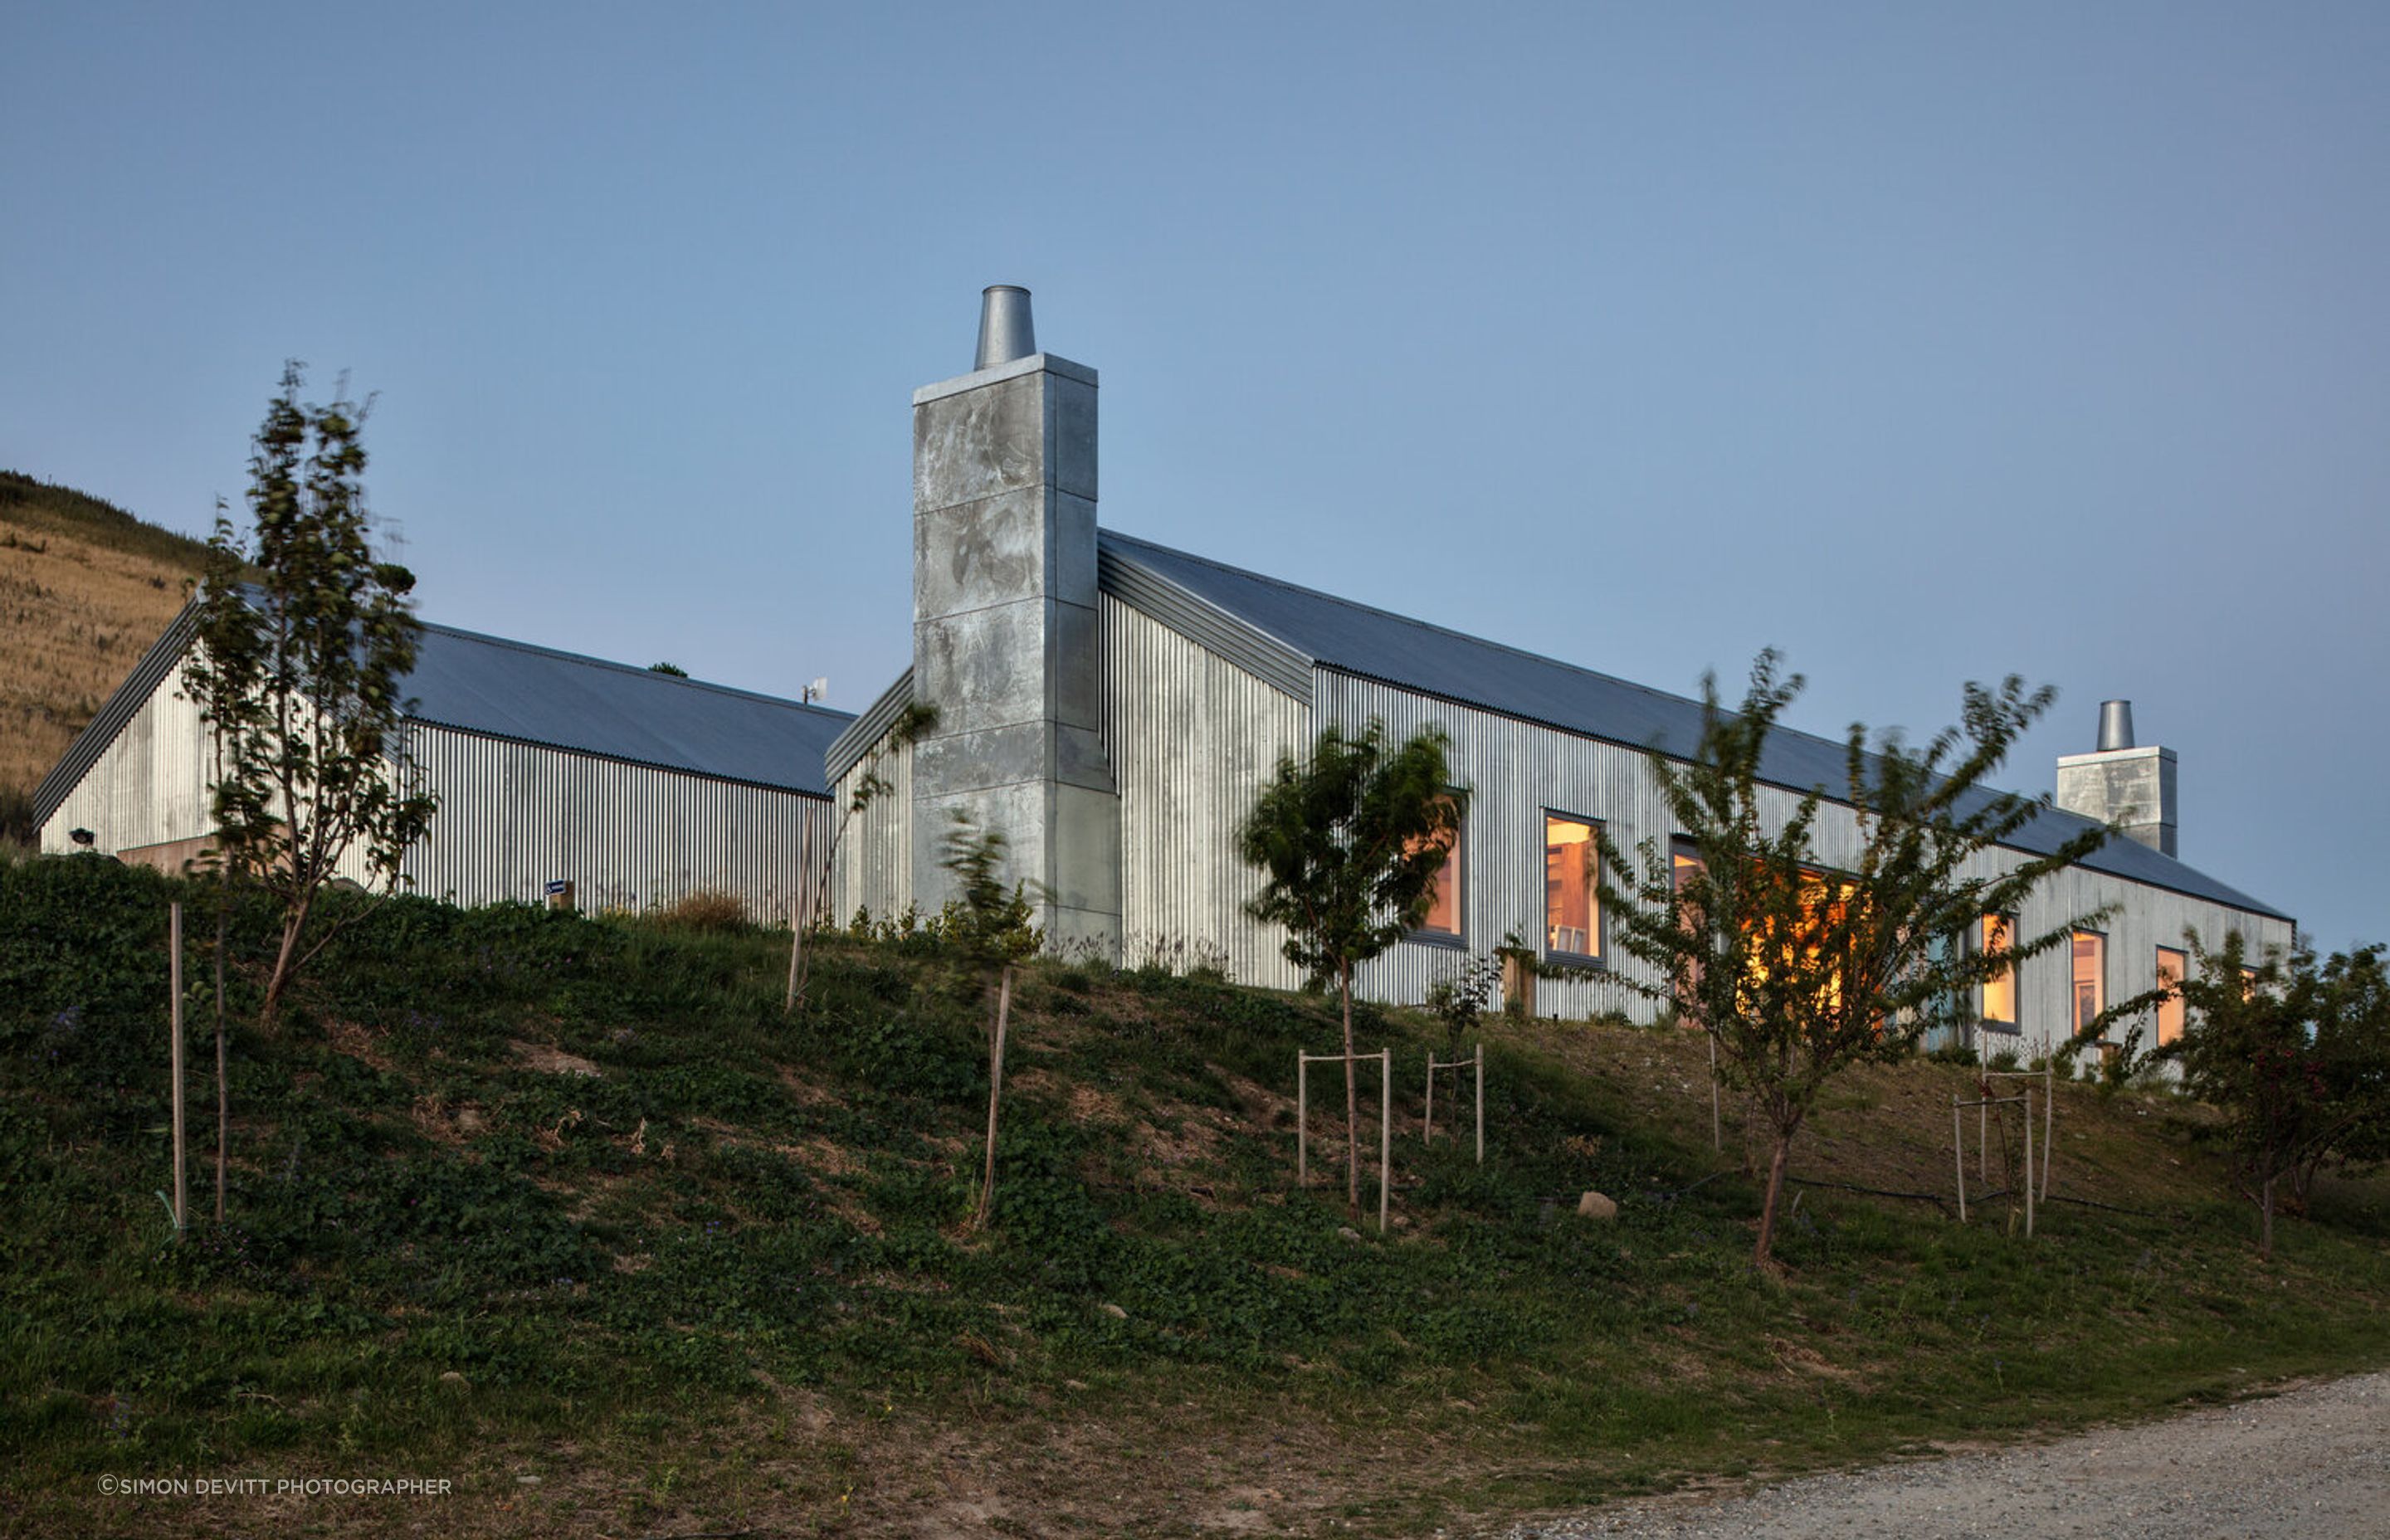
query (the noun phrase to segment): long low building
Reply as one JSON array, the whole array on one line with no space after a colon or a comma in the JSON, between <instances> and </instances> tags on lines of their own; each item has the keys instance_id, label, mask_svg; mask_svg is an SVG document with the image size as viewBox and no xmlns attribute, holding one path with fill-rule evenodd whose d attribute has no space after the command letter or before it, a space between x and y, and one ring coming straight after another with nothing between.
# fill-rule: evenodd
<instances>
[{"instance_id":1,"label":"long low building","mask_svg":"<svg viewBox=\"0 0 2390 1540\"><path fill-rule=\"evenodd\" d=\"M935 912L951 893L942 846L957 815L1007 836L1010 875L1034 884L1051 945L1109 956L1214 955L1247 982L1294 986L1281 931L1245 914L1261 879L1236 856L1236 832L1282 755L1303 756L1324 727L1445 731L1467 815L1425 927L1364 969L1358 985L1378 1000L1417 1002L1440 970L1516 938L1578 975L1542 991L1541 1010L1656 1009L1599 974L1658 982L1618 949L1586 868L1593 845L1667 848L1675 837L1653 765L1696 750L1703 708L1688 699L1099 527L1097 372L1035 348L1026 291L1000 285L985 294L974 369L914 393L913 662L860 717L430 625L414 677L408 742L443 808L405 869L418 890L469 904L533 897L570 882L581 906L651 907L703 887L737 892L758 915L785 916L799 890L798 865L868 776L886 785L835 841L833 914ZM2102 708L2098 748L2058 764L2056 801L1988 861L2014 861L2055 848L2095 820L2125 833L2036 892L2021 915L1982 917L1974 943L2105 917L1978 992L1969 1037L2026 1049L2064 1042L2080 1023L2187 967L2186 932L2214 949L2235 930L2261 948L2294 939L2291 918L2177 859L2176 757L2136 742L2122 701ZM177 622L39 789L43 848L70 850L80 829L100 849L172 866L208 835L205 726L175 684L190 633ZM1809 788L1842 784L1843 744L1780 729L1763 768L1781 818ZM1827 802L1814 830L1820 866L1855 865L1860 831L1852 807Z\"/></svg>"},{"instance_id":2,"label":"long low building","mask_svg":"<svg viewBox=\"0 0 2390 1540\"><path fill-rule=\"evenodd\" d=\"M798 898L803 855L826 851L831 821L823 755L851 714L427 622L407 682L406 752L442 805L427 837L407 852L402 874L412 891L466 905L555 898L586 910L657 908L701 890L735 892L757 918L786 917ZM194 635L187 608L140 661L38 789L34 803L43 852L91 849L173 871L203 850L211 835L211 735L182 682ZM346 875L365 876L353 853Z\"/></svg>"},{"instance_id":3,"label":"long low building","mask_svg":"<svg viewBox=\"0 0 2390 1540\"><path fill-rule=\"evenodd\" d=\"M1357 985L1379 1000L1417 1001L1438 971L1516 936L1554 962L1655 981L1616 948L1584 869L1589 842L1667 847L1674 835L1652 763L1695 750L1703 713L1697 702L1098 527L1096 371L1035 350L1025 291L998 287L985 297L975 370L915 393L914 663L832 746L827 771L843 797L866 773L892 785L839 848L837 912L935 910L948 893L940 844L955 813L1008 834L1017 876L1042 885L1045 922L1059 943L1111 954L1192 948L1222 956L1237 978L1288 987L1300 982L1281 953L1282 932L1245 914L1261 879L1235 854L1235 832L1282 755L1302 756L1322 728L1382 721L1397 739L1432 725L1449 735L1454 782L1470 789L1464 824L1425 927L1364 969ZM2292 918L2176 859L2175 756L2131 741L2128 709L2103 709L2100 748L2060 762L2059 802L2021 831L2005 861L2052 849L2094 821L2122 823L2127 833L2037 891L2023 915L1985 917L1984 927L2032 935L2103 910L2107 918L1979 993L1974 1036L2025 1047L2061 1043L2101 1009L2184 969L2186 930L2214 948L2235 930L2261 947L2293 940ZM1843 784L1844 744L1780 729L1763 768L1785 817L1808 788ZM1596 978L1547 986L1538 1007L1574 1016L1600 1008L1656 1008ZM1851 807L1829 802L1816 825L1820 866L1856 865L1859 829ZM935 708L935 727L910 742L890 731L910 703Z\"/></svg>"}]
</instances>

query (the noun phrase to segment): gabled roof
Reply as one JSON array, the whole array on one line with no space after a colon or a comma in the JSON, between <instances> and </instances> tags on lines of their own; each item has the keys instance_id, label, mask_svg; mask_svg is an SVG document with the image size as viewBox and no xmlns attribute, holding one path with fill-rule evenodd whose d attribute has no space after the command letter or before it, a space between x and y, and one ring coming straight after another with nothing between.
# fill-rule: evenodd
<instances>
[{"instance_id":1,"label":"gabled roof","mask_svg":"<svg viewBox=\"0 0 2390 1540\"><path fill-rule=\"evenodd\" d=\"M829 794L823 772L825 751L853 719L851 713L426 622L405 694L416 700L410 715L422 722L506 738L818 796Z\"/></svg>"},{"instance_id":2,"label":"gabled roof","mask_svg":"<svg viewBox=\"0 0 2390 1540\"><path fill-rule=\"evenodd\" d=\"M825 751L853 719L850 713L426 622L422 625L416 666L403 688L417 721L471 733L815 796L829 795L823 769ZM191 609L186 607L40 785L35 797L36 822L46 822L154 690L166 686L192 641Z\"/></svg>"},{"instance_id":3,"label":"gabled roof","mask_svg":"<svg viewBox=\"0 0 2390 1540\"><path fill-rule=\"evenodd\" d=\"M1699 745L1703 709L1700 702L1106 530L1099 533L1105 589L1203 642L1225 635L1240 645L1229 655L1264 675L1286 671L1278 655L1623 746L1685 757ZM2262 916L2289 919L2279 911L2138 841L2117 837L2083 863L2087 867ZM1780 726L1769 736L1762 768L1766 780L1794 791L1845 784L1845 745ZM2008 842L2036 854L2052 851L2091 825L2077 815L2045 808Z\"/></svg>"}]
</instances>

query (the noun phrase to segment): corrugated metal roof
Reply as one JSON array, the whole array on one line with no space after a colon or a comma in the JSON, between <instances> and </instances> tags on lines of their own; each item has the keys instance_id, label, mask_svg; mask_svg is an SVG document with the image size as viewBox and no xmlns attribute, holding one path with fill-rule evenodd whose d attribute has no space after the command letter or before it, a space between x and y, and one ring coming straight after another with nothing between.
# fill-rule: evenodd
<instances>
[{"instance_id":1,"label":"corrugated metal roof","mask_svg":"<svg viewBox=\"0 0 2390 1540\"><path fill-rule=\"evenodd\" d=\"M411 716L440 725L763 786L828 796L824 751L854 718L850 713L426 622L422 629L416 667L403 689L416 701Z\"/></svg>"},{"instance_id":2,"label":"corrugated metal roof","mask_svg":"<svg viewBox=\"0 0 2390 1540\"><path fill-rule=\"evenodd\" d=\"M1699 741L1703 709L1697 701L1105 530L1099 535L1106 556L1167 580L1330 668L1621 745L1685 756ZM2118 837L2082 864L2094 869L2275 918L2290 917L2139 842ZM1844 744L1780 727L1769 738L1762 769L1768 781L1796 790L1845 784ZM2009 842L2032 853L2053 851L2089 825L2074 815L2045 809Z\"/></svg>"}]
</instances>

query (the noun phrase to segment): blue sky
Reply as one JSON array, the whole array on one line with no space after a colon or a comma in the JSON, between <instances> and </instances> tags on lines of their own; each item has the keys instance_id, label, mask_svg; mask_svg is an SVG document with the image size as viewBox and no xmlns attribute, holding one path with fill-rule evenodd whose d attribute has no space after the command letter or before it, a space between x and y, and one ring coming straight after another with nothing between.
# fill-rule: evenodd
<instances>
[{"instance_id":1,"label":"blue sky","mask_svg":"<svg viewBox=\"0 0 2390 1540\"><path fill-rule=\"evenodd\" d=\"M246 443L287 356L373 392L371 494L419 574L426 618L784 694L827 674L831 703L858 710L908 661L909 391L967 369L983 285L1031 286L1042 346L1103 371L1103 520L1109 526L1685 692L1772 643L1813 680L1795 724L1835 736L1853 719L1926 733L1954 717L1961 681L2017 672L2062 692L2005 778L2047 789L2055 755L2090 748L2100 699L2131 697L2141 735L2181 754L2183 857L2298 917L2328 946L2390 936L2382 589L2390 571L2390 6L12 6L0 33L0 461L194 532L244 486Z\"/></svg>"}]
</instances>

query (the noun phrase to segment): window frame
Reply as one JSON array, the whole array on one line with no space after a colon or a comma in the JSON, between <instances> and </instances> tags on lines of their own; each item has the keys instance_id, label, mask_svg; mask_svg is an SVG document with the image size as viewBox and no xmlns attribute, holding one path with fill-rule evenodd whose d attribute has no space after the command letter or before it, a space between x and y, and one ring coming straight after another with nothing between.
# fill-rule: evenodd
<instances>
[{"instance_id":1,"label":"window frame","mask_svg":"<svg viewBox=\"0 0 2390 1540\"><path fill-rule=\"evenodd\" d=\"M1593 864L1586 896L1589 913L1588 937L1592 950L1586 952L1571 952L1553 947L1549 941L1552 929L1548 866L1545 877L1543 916L1539 928L1547 939L1541 952L1546 960L1580 968L1607 969L1607 913L1599 897L1598 879L1606 821L1548 805L1541 808L1542 835L1537 847L1548 855L1550 848L1549 828L1554 820L1582 825L1591 830L1590 853Z\"/></svg>"},{"instance_id":2,"label":"window frame","mask_svg":"<svg viewBox=\"0 0 2390 1540\"><path fill-rule=\"evenodd\" d=\"M2156 945L2153 950L2153 976L2157 984L2163 988L2168 982L2166 958L2176 959L2172 981L2178 992L2169 999L2160 1002L2156 1008L2154 1027L2156 1046L2162 1047L2181 1040L2187 1027L2187 1004L2178 991L2189 976L2191 956L2189 949ZM2173 1016L2173 1036L2167 1035L2167 1018L2170 1010Z\"/></svg>"},{"instance_id":3,"label":"window frame","mask_svg":"<svg viewBox=\"0 0 2390 1540\"><path fill-rule=\"evenodd\" d=\"M1467 866L1469 799L1465 798L1458 788L1447 788L1445 794L1459 809L1453 828L1453 846L1446 862L1455 878L1454 911L1457 928L1450 931L1420 926L1406 930L1403 941L1433 947L1467 950L1469 881Z\"/></svg>"},{"instance_id":4,"label":"window frame","mask_svg":"<svg viewBox=\"0 0 2390 1540\"><path fill-rule=\"evenodd\" d=\"M2023 998L2017 964L2012 958L2006 970L2011 1016L2004 1020L1989 1016L1985 999L1992 982L1985 981L1973 986L1973 1018L1978 1030L2011 1036L2023 1036ZM1995 912L1980 915L1968 933L1971 948L1980 956L1985 948L1985 925L1998 919L2006 929L2009 946L2013 946L2019 918L2011 913Z\"/></svg>"},{"instance_id":5,"label":"window frame","mask_svg":"<svg viewBox=\"0 0 2390 1540\"><path fill-rule=\"evenodd\" d=\"M2074 928L2069 930L2069 969L2066 993L2068 1004L2066 1018L2069 1024L2068 1041L2078 1039L2086 1025L2082 1019L2075 944L2083 937L2096 938L2099 943L2099 1002L2094 1016L2103 1013L2109 1007L2111 962L2108 932L2087 928Z\"/></svg>"}]
</instances>

